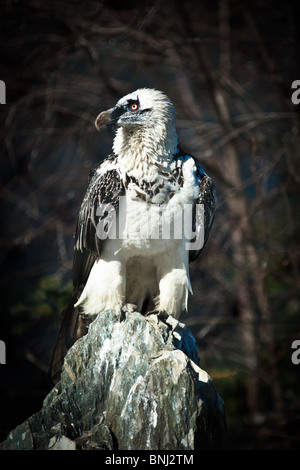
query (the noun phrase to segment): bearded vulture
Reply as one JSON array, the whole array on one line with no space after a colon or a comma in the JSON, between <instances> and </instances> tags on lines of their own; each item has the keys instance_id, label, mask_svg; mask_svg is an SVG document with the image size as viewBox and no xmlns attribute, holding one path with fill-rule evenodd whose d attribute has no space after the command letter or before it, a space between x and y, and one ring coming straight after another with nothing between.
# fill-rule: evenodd
<instances>
[{"instance_id":1,"label":"bearded vulture","mask_svg":"<svg viewBox=\"0 0 300 470\"><path fill-rule=\"evenodd\" d=\"M213 182L196 159L178 147L178 140L174 122L175 112L172 103L164 93L153 89L142 88L121 98L114 107L99 114L95 122L97 130L107 126L114 131L113 152L92 171L87 190L80 209L76 228L73 267L74 293L70 304L65 313L51 363L51 373L54 381L58 374L65 354L74 341L87 332L85 318L94 318L99 312L111 309L121 312L125 304L132 304L143 314L153 311L159 314L165 312L176 319L187 309L188 291L192 292L189 275L189 263L198 257L208 238L213 220L216 202L215 188Z\"/></svg>"}]
</instances>

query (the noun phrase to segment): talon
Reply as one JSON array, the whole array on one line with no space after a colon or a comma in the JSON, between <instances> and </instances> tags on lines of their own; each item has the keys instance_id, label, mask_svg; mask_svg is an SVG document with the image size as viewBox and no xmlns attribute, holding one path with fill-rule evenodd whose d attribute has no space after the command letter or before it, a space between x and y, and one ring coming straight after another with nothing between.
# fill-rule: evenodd
<instances>
[{"instance_id":1,"label":"talon","mask_svg":"<svg viewBox=\"0 0 300 470\"><path fill-rule=\"evenodd\" d=\"M130 313L138 311L139 313L139 309L138 306L132 303L127 303L122 307L122 311L124 312L128 312Z\"/></svg>"},{"instance_id":2,"label":"talon","mask_svg":"<svg viewBox=\"0 0 300 470\"><path fill-rule=\"evenodd\" d=\"M149 311L144 314L145 317L149 316L153 314L154 315L158 315L159 313L159 311L157 310L151 310L153 311Z\"/></svg>"},{"instance_id":3,"label":"talon","mask_svg":"<svg viewBox=\"0 0 300 470\"><path fill-rule=\"evenodd\" d=\"M173 334L175 333L175 329L178 328L185 329L185 325L177 320L171 315L169 314L164 310L153 310L148 312L144 315L147 317L153 314L157 316L158 320L160 320L171 328Z\"/></svg>"},{"instance_id":4,"label":"talon","mask_svg":"<svg viewBox=\"0 0 300 470\"><path fill-rule=\"evenodd\" d=\"M167 323L167 321L170 316L165 310L160 310L158 313L158 318L164 322Z\"/></svg>"},{"instance_id":5,"label":"talon","mask_svg":"<svg viewBox=\"0 0 300 470\"><path fill-rule=\"evenodd\" d=\"M185 325L181 323L176 319L170 315L169 316L165 321L171 328L174 335L176 328L179 328L184 329L185 327Z\"/></svg>"},{"instance_id":6,"label":"talon","mask_svg":"<svg viewBox=\"0 0 300 470\"><path fill-rule=\"evenodd\" d=\"M166 320L169 316L169 315L165 310L161 310L155 309L156 310L149 311L145 313L145 316L149 316L153 314L153 315L157 315L159 319L163 320L161 321L166 321Z\"/></svg>"}]
</instances>

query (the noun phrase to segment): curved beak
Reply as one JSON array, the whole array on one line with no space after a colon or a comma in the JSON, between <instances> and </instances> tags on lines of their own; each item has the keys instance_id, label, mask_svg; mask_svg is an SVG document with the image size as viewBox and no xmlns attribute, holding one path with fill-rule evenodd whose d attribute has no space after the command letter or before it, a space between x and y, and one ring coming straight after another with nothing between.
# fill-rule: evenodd
<instances>
[{"instance_id":1,"label":"curved beak","mask_svg":"<svg viewBox=\"0 0 300 470\"><path fill-rule=\"evenodd\" d=\"M98 131L100 131L103 127L107 127L110 124L111 110L107 110L100 113L97 117L95 121L95 126Z\"/></svg>"}]
</instances>

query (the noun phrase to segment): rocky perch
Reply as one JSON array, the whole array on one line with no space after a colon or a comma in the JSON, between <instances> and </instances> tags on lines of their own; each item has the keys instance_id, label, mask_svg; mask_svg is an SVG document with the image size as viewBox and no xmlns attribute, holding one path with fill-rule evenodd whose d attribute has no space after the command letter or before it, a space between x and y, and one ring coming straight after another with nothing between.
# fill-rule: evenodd
<instances>
[{"instance_id":1,"label":"rocky perch","mask_svg":"<svg viewBox=\"0 0 300 470\"><path fill-rule=\"evenodd\" d=\"M139 312L126 312L122 321L114 311L107 311L99 314L90 326L88 334L77 341L67 354L60 381L51 391L44 401L42 409L12 431L1 445L0 449L31 449L56 450L60 449L136 450L185 450L222 449L226 447L226 435L223 402L208 374L199 367L199 357L195 340L188 328L177 322L169 325L159 320L155 314L145 318Z\"/></svg>"}]
</instances>

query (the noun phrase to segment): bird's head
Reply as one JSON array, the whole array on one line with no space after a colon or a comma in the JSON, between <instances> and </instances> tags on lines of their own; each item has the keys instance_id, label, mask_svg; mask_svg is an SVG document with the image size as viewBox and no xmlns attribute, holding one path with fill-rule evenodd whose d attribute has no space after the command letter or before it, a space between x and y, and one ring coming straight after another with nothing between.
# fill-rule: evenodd
<instances>
[{"instance_id":1,"label":"bird's head","mask_svg":"<svg viewBox=\"0 0 300 470\"><path fill-rule=\"evenodd\" d=\"M118 101L114 107L100 113L97 117L95 123L96 128L100 131L104 127L109 127L115 129L122 127L128 130L133 130L137 128L154 128L159 125L165 126L174 121L175 115L174 107L166 95L158 90L143 88L136 91L125 96Z\"/></svg>"}]
</instances>

